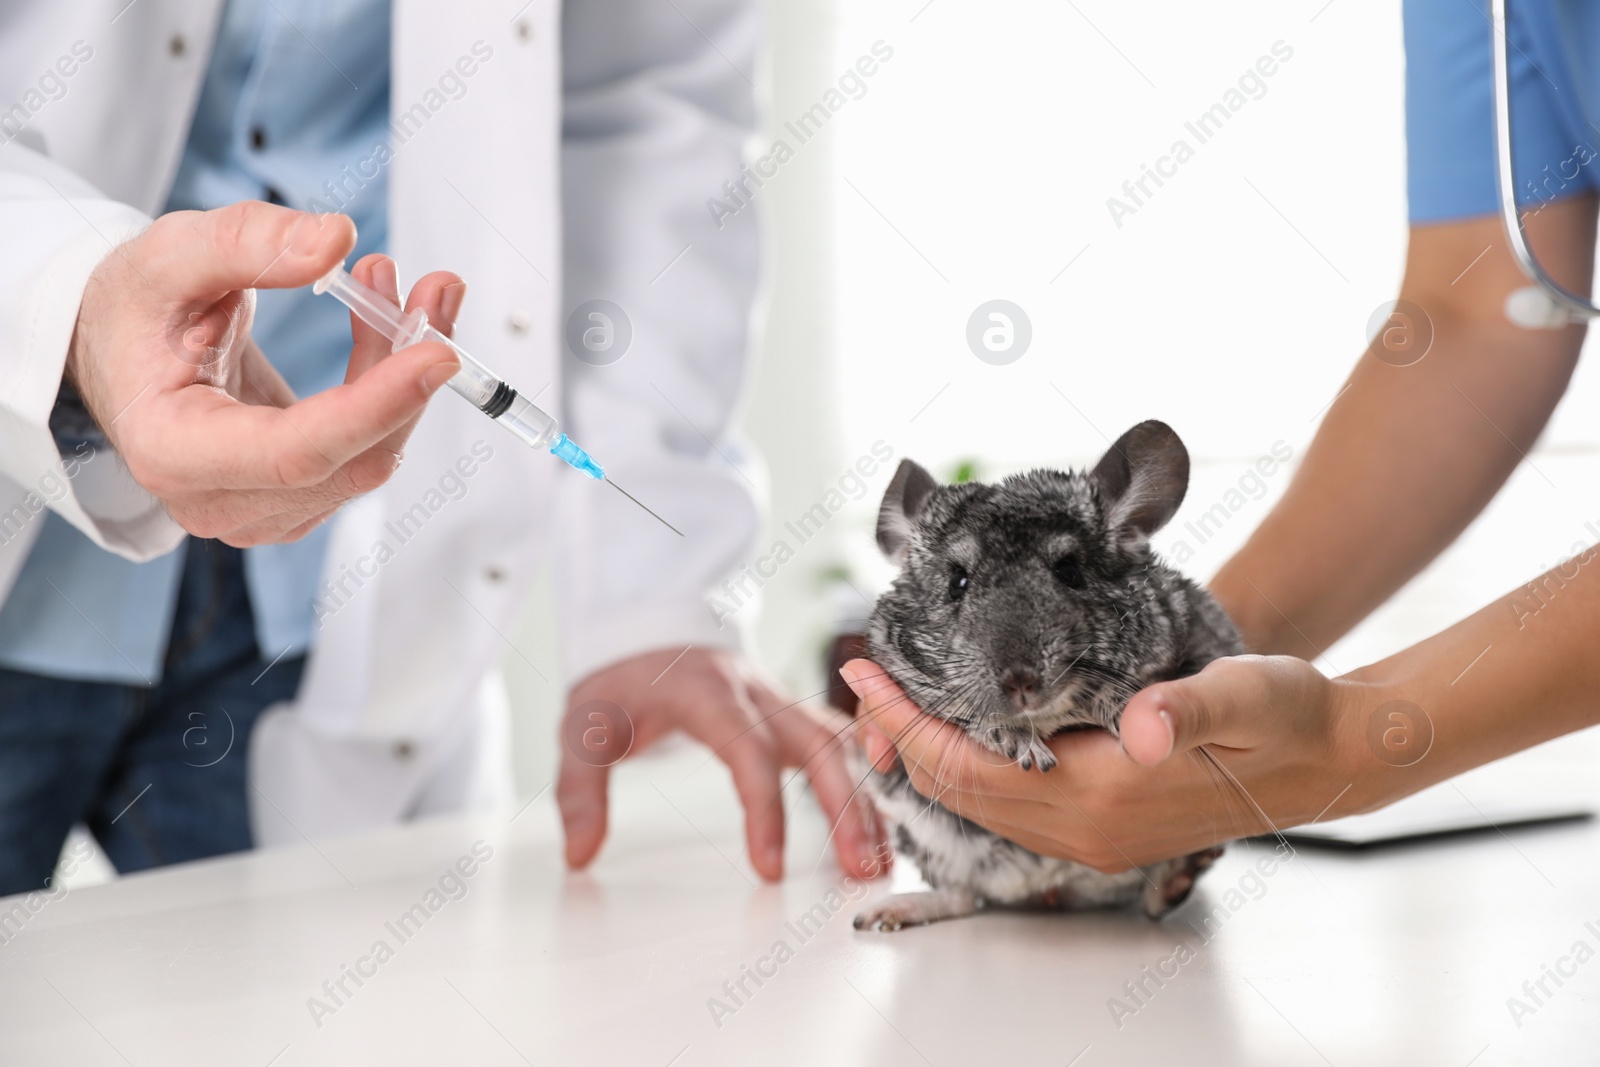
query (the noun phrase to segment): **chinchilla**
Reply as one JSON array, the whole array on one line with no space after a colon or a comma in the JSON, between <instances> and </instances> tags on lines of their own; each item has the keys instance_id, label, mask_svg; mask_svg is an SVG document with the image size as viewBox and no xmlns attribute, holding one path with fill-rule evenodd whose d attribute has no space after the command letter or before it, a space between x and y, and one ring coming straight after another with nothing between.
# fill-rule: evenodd
<instances>
[{"instance_id":1,"label":"chinchilla","mask_svg":"<svg viewBox=\"0 0 1600 1067\"><path fill-rule=\"evenodd\" d=\"M1025 770L1050 771L1056 761L1045 741L1063 730L1089 727L1117 733L1123 707L1143 686L1196 673L1213 659L1243 652L1237 629L1209 594L1155 556L1148 538L1170 520L1185 496L1189 475L1188 452L1171 427L1149 420L1125 432L1091 471L1035 470L992 484L941 485L910 459L901 463L886 492L876 526L879 546L902 569L892 586L878 601L870 619L869 654L922 710L960 726L974 742ZM1157 919L1186 900L1196 878L1221 855L1221 847L1115 874L1038 854L986 830L917 793L899 763L886 773L868 771L865 788L893 824L897 852L915 862L933 891L897 895L856 917L857 929L889 930L966 915L986 906L1082 909L1141 903L1146 914Z\"/></svg>"}]
</instances>

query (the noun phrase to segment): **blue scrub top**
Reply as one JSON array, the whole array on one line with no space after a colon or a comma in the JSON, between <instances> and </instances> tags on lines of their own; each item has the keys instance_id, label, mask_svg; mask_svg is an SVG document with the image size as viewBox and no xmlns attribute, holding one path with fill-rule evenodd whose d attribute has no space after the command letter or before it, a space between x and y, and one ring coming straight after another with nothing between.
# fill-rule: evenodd
<instances>
[{"instance_id":1,"label":"blue scrub top","mask_svg":"<svg viewBox=\"0 0 1600 1067\"><path fill-rule=\"evenodd\" d=\"M1492 33L1487 0L1406 0L1404 7L1406 113L1409 215L1413 223L1426 223L1498 213L1492 77ZM1600 6L1586 0L1517 0L1509 5L1511 115L1518 201L1525 209L1597 189L1600 157L1599 103L1595 89L1600 71Z\"/></svg>"}]
</instances>

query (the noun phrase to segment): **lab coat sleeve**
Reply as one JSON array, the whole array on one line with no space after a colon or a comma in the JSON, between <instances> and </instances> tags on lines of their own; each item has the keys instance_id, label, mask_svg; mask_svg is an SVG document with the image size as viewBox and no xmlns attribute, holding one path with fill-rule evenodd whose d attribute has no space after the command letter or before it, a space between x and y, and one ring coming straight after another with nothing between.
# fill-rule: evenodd
<instances>
[{"instance_id":1,"label":"lab coat sleeve","mask_svg":"<svg viewBox=\"0 0 1600 1067\"><path fill-rule=\"evenodd\" d=\"M565 5L563 20L563 181L564 268L562 378L565 429L607 467L607 475L682 531L681 539L609 487L568 477L557 524L554 578L564 637L563 664L569 682L640 652L693 645L737 647L739 625L710 599L748 556L759 528L755 465L730 431L746 365L758 260L756 211L742 211L718 223L706 203L740 175L744 143L755 123L754 69L761 28L759 5L751 0L593 0ZM573 312L594 299L619 306L611 349L578 359L583 329L606 324ZM622 356L603 366L620 348L623 329L632 332Z\"/></svg>"},{"instance_id":2,"label":"lab coat sleeve","mask_svg":"<svg viewBox=\"0 0 1600 1067\"><path fill-rule=\"evenodd\" d=\"M134 482L120 458L104 446L87 463L73 462L70 477L49 426L86 282L98 264L119 245L136 234L151 221L139 210L106 197L78 176L16 140L0 145L0 350L0 478L0 542L6 547L31 541L17 536L47 505L104 548L134 560L147 560L173 549L183 534L158 501Z\"/></svg>"}]
</instances>

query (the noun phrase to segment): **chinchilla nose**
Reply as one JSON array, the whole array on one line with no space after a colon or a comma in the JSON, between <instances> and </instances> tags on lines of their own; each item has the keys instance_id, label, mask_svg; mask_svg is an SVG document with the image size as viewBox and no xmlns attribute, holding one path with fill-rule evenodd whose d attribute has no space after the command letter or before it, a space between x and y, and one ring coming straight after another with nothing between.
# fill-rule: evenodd
<instances>
[{"instance_id":1,"label":"chinchilla nose","mask_svg":"<svg viewBox=\"0 0 1600 1067\"><path fill-rule=\"evenodd\" d=\"M1037 706L1042 681L1037 671L1024 667L1012 667L1005 672L1000 681L1001 687L1016 710L1021 713Z\"/></svg>"}]
</instances>

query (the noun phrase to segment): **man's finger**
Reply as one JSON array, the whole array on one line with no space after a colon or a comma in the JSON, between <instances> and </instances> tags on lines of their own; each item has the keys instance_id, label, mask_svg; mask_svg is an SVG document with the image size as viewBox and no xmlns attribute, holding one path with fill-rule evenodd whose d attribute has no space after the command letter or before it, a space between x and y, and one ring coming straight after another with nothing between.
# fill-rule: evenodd
<instances>
[{"instance_id":1,"label":"man's finger","mask_svg":"<svg viewBox=\"0 0 1600 1067\"><path fill-rule=\"evenodd\" d=\"M345 382L350 384L393 351L394 343L351 311L352 346ZM397 271L393 259L378 253L362 257L349 270L353 278L387 299L396 307L400 306Z\"/></svg>"},{"instance_id":2,"label":"man's finger","mask_svg":"<svg viewBox=\"0 0 1600 1067\"><path fill-rule=\"evenodd\" d=\"M246 338L244 347L240 354L240 382L238 394L240 400L247 404L280 407L287 407L295 403L298 398L279 372L260 350L252 338Z\"/></svg>"},{"instance_id":3,"label":"man's finger","mask_svg":"<svg viewBox=\"0 0 1600 1067\"><path fill-rule=\"evenodd\" d=\"M454 325L465 295L466 285L455 273L437 270L425 276L413 286L404 304L406 313L421 310L427 315L428 323L446 336L452 336ZM353 346L345 381L350 383L393 351L392 342L352 312L350 316ZM373 253L356 262L350 272L354 279L371 288L397 307L401 307L396 266L393 260L379 253Z\"/></svg>"},{"instance_id":4,"label":"man's finger","mask_svg":"<svg viewBox=\"0 0 1600 1067\"><path fill-rule=\"evenodd\" d=\"M164 476L180 487L199 481L220 481L232 489L302 488L318 484L416 417L434 392L460 368L455 355L442 344L427 342L393 353L353 383L331 388L284 409L244 405L198 385L184 390L182 418L148 420L140 426L157 438L140 450L143 454L166 457L171 470L144 472L140 480L159 497Z\"/></svg>"},{"instance_id":5,"label":"man's finger","mask_svg":"<svg viewBox=\"0 0 1600 1067\"><path fill-rule=\"evenodd\" d=\"M691 736L708 746L729 769L744 812L748 852L752 865L761 877L770 881L780 880L783 874L784 814L781 794L780 761L777 744L769 728L759 721L756 709L737 695L730 694L722 699L738 701L744 714L729 715L718 709L708 708L686 720L682 726ZM740 727L741 723L758 723L753 727Z\"/></svg>"},{"instance_id":6,"label":"man's finger","mask_svg":"<svg viewBox=\"0 0 1600 1067\"><path fill-rule=\"evenodd\" d=\"M240 480L252 488L306 488L332 476L340 468L362 456L418 416L430 398L460 367L451 350L432 341L394 352L353 383L334 387L295 403L276 417L263 413L259 448L244 455ZM354 492L368 492L392 474L393 466L375 471L370 463L363 465L361 484L354 486ZM392 448L387 454L395 462L399 456Z\"/></svg>"},{"instance_id":7,"label":"man's finger","mask_svg":"<svg viewBox=\"0 0 1600 1067\"><path fill-rule=\"evenodd\" d=\"M282 535L278 540L282 543L292 543L301 539L336 514L338 508L331 508L322 511L305 520Z\"/></svg>"},{"instance_id":8,"label":"man's finger","mask_svg":"<svg viewBox=\"0 0 1600 1067\"><path fill-rule=\"evenodd\" d=\"M403 307L406 313L422 311L431 325L447 336L451 336L467 287L455 273L439 271L426 275L413 286ZM392 342L352 313L353 350L345 383L351 383L392 352ZM359 261L351 274L365 282L370 274L374 288L399 307L398 280L393 260L374 254ZM397 456L402 453L420 417L420 412L383 438L381 446Z\"/></svg>"},{"instance_id":9,"label":"man's finger","mask_svg":"<svg viewBox=\"0 0 1600 1067\"><path fill-rule=\"evenodd\" d=\"M231 291L253 288L291 288L311 284L345 259L356 244L354 223L345 215L309 213L258 201L244 201L211 211L170 213L161 217L136 240L139 271L173 301L210 302Z\"/></svg>"},{"instance_id":10,"label":"man's finger","mask_svg":"<svg viewBox=\"0 0 1600 1067\"><path fill-rule=\"evenodd\" d=\"M758 710L785 742L785 750L809 781L831 829L835 853L842 871L871 878L882 872L885 840L868 797L858 789L844 757L845 739L839 733L847 724L840 722L840 730L830 729L827 723L760 686L751 687Z\"/></svg>"},{"instance_id":11,"label":"man's finger","mask_svg":"<svg viewBox=\"0 0 1600 1067\"><path fill-rule=\"evenodd\" d=\"M416 282L408 295L406 306L408 312L420 309L427 313L429 323L447 337L453 337L455 323L463 303L467 288L466 284L458 275L448 271L435 271L424 276Z\"/></svg>"},{"instance_id":12,"label":"man's finger","mask_svg":"<svg viewBox=\"0 0 1600 1067\"><path fill-rule=\"evenodd\" d=\"M571 869L585 868L598 854L607 833L609 765L594 765L578 759L569 751L563 751L556 789L556 797L563 824L566 862Z\"/></svg>"},{"instance_id":13,"label":"man's finger","mask_svg":"<svg viewBox=\"0 0 1600 1067\"><path fill-rule=\"evenodd\" d=\"M200 516L174 515L192 533L215 537L235 547L294 541L338 510L349 499L380 484L395 467L398 458L374 449L341 468L335 475L315 486L293 490L254 490L224 494L200 509Z\"/></svg>"}]
</instances>

